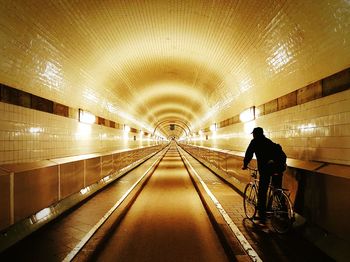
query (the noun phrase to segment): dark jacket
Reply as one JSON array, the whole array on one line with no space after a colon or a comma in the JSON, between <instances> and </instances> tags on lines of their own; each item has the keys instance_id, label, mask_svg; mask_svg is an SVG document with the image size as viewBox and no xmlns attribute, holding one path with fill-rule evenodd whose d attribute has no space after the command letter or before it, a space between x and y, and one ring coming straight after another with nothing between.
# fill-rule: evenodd
<instances>
[{"instance_id":1,"label":"dark jacket","mask_svg":"<svg viewBox=\"0 0 350 262\"><path fill-rule=\"evenodd\" d=\"M261 170L267 167L267 163L272 159L273 159L273 151L274 143L263 135L260 136L252 139L246 151L244 161L244 167L245 165L246 167L253 157L254 152L257 159L258 166L258 169Z\"/></svg>"}]
</instances>

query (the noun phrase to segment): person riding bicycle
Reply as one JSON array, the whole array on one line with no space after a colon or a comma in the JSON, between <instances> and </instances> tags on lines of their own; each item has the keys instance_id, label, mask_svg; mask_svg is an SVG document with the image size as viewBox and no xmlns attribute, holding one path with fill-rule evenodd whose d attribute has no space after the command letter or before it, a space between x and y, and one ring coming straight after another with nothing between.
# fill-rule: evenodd
<instances>
[{"instance_id":1,"label":"person riding bicycle","mask_svg":"<svg viewBox=\"0 0 350 262\"><path fill-rule=\"evenodd\" d=\"M243 170L247 169L249 163L253 157L254 152L257 160L257 164L260 176L259 182L258 193L258 202L257 204L258 216L254 218L262 223L265 223L266 217L266 202L268 187L271 179L274 187L282 188L282 181L283 171L276 172L274 165L274 152L276 144L269 139L265 137L264 133L263 128L259 127L255 127L252 133L253 137L246 151L245 156L243 162Z\"/></svg>"}]
</instances>

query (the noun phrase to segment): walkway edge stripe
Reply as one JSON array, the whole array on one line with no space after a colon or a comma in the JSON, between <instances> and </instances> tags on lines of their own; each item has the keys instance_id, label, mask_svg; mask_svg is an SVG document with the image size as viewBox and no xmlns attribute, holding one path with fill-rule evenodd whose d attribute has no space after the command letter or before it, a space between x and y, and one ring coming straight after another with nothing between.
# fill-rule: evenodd
<instances>
[{"instance_id":1,"label":"walkway edge stripe","mask_svg":"<svg viewBox=\"0 0 350 262\"><path fill-rule=\"evenodd\" d=\"M81 240L72 250L62 261L64 262L68 262L73 260L73 259L79 252L83 247L95 233L105 222L118 207L138 184L148 173L153 167L157 164L158 160L162 158L162 156L160 156L145 172L126 192L115 204L94 226L91 229Z\"/></svg>"},{"instance_id":2,"label":"walkway edge stripe","mask_svg":"<svg viewBox=\"0 0 350 262\"><path fill-rule=\"evenodd\" d=\"M184 155L184 159L187 163L198 179L204 188L207 193L210 197L221 214L228 225L239 241L244 249L252 260L258 262L262 262L262 260L238 228L224 209L220 203L212 193L205 183L192 166L189 162L185 156Z\"/></svg>"}]
</instances>

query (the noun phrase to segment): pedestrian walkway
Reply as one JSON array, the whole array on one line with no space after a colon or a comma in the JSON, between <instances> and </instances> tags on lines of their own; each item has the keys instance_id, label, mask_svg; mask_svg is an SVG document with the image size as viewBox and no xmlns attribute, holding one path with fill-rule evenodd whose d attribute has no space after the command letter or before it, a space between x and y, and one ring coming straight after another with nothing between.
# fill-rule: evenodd
<instances>
[{"instance_id":1,"label":"pedestrian walkway","mask_svg":"<svg viewBox=\"0 0 350 262\"><path fill-rule=\"evenodd\" d=\"M0 261L62 261L76 246L111 208L146 171L162 154L158 153L143 164L137 167L106 187L100 191L58 218L32 234L2 253L0 253Z\"/></svg>"}]
</instances>

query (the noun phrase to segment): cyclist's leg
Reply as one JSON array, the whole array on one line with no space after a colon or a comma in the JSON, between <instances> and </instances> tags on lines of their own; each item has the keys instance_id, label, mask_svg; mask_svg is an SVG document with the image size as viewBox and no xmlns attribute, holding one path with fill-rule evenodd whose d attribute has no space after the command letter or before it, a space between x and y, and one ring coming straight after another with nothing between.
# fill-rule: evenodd
<instances>
[{"instance_id":1,"label":"cyclist's leg","mask_svg":"<svg viewBox=\"0 0 350 262\"><path fill-rule=\"evenodd\" d=\"M272 177L271 182L273 186L273 187L278 188L282 188L282 183L283 173L276 173L278 174L273 174Z\"/></svg>"},{"instance_id":2,"label":"cyclist's leg","mask_svg":"<svg viewBox=\"0 0 350 262\"><path fill-rule=\"evenodd\" d=\"M268 188L270 180L270 176L268 173L262 172L259 171L260 175L259 185L258 192L258 214L261 219L265 219L266 217L266 201Z\"/></svg>"}]
</instances>

